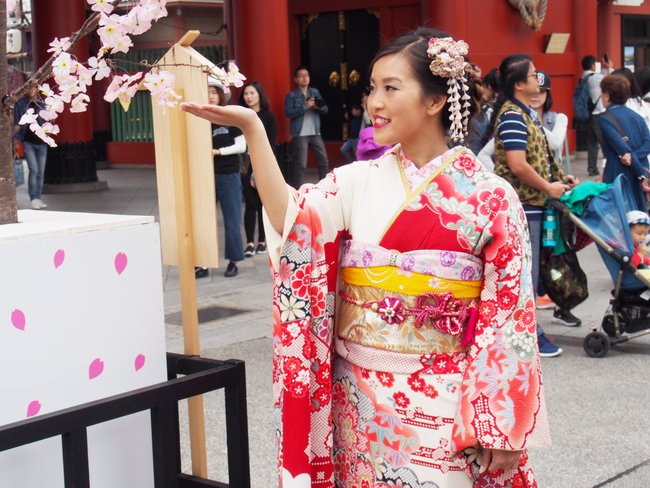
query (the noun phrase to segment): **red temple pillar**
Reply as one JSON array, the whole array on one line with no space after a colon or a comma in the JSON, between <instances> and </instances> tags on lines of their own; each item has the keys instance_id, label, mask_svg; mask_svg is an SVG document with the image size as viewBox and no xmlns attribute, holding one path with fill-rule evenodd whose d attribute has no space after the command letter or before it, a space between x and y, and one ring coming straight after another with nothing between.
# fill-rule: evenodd
<instances>
[{"instance_id":1,"label":"red temple pillar","mask_svg":"<svg viewBox=\"0 0 650 488\"><path fill-rule=\"evenodd\" d=\"M594 55L598 59L599 55L597 51L598 43L598 6L597 2L586 2L583 0L573 0L573 37L574 49L576 56L577 65L575 66L576 78L576 84L583 71L580 65L581 59L587 55Z\"/></svg>"},{"instance_id":2,"label":"red temple pillar","mask_svg":"<svg viewBox=\"0 0 650 488\"><path fill-rule=\"evenodd\" d=\"M258 0L232 0L226 3L226 16L228 20L229 46L240 69L249 81L257 80L261 83L269 99L271 108L277 119L279 131L279 140L288 138L288 121L284 114L284 98L292 86L292 76L289 57L289 21L287 0L266 0L262 2Z\"/></svg>"},{"instance_id":3,"label":"red temple pillar","mask_svg":"<svg viewBox=\"0 0 650 488\"><path fill-rule=\"evenodd\" d=\"M52 54L47 52L50 42L56 37L61 38L70 36L81 27L85 19L85 3L78 0L34 0L33 17L34 31L36 39L34 52L35 65L40 67ZM87 141L92 139L92 132L91 115L88 111L75 114L71 114L67 111L58 116L57 123L62 131L56 137L57 143ZM87 37L80 40L72 53L81 61L86 61L89 54L88 41Z\"/></svg>"},{"instance_id":4,"label":"red temple pillar","mask_svg":"<svg viewBox=\"0 0 650 488\"><path fill-rule=\"evenodd\" d=\"M93 139L93 119L89 111L74 114L67 111L59 115L56 121L60 128L60 133L55 137L58 147L48 149L44 191L84 191L106 188L106 182L98 182L96 167L97 148ZM47 52L50 42L55 38L69 37L81 27L86 18L85 8L87 3L77 0L34 0L33 9L33 20L35 40L34 49L35 67L42 65L51 55ZM71 53L84 63L89 55L89 46L87 37L79 41ZM88 94L97 98L96 91L91 90ZM50 85L54 85L53 81L49 80ZM50 185L56 185L56 189Z\"/></svg>"},{"instance_id":5,"label":"red temple pillar","mask_svg":"<svg viewBox=\"0 0 650 488\"><path fill-rule=\"evenodd\" d=\"M430 26L447 32L456 39L467 39L467 19L469 14L468 9L467 0L439 1L441 0L422 0L422 4L423 18L425 23Z\"/></svg>"}]
</instances>

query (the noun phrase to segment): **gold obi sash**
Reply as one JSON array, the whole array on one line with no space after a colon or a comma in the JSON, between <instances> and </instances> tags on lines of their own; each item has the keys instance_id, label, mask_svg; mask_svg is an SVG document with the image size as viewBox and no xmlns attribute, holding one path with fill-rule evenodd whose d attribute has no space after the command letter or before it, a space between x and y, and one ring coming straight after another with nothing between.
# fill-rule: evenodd
<instances>
[{"instance_id":1,"label":"gold obi sash","mask_svg":"<svg viewBox=\"0 0 650 488\"><path fill-rule=\"evenodd\" d=\"M478 302L482 281L469 281L453 280L412 272L407 274L392 265L367 268L342 267L337 320L337 334L339 338L373 348L411 354L451 354L464 351L471 341L478 316Z\"/></svg>"}]
</instances>

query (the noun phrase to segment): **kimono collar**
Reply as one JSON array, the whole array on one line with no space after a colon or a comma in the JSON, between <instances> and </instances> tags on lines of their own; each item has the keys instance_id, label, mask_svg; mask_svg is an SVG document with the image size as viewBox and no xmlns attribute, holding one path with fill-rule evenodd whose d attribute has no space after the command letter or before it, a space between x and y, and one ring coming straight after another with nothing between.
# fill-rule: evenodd
<instances>
[{"instance_id":1,"label":"kimono collar","mask_svg":"<svg viewBox=\"0 0 650 488\"><path fill-rule=\"evenodd\" d=\"M441 164L449 158L452 154L460 149L460 146L455 146L430 161L419 168L415 164L404 152L401 148L397 151L399 161L403 169L409 186L412 191L418 187L425 180L439 168Z\"/></svg>"}]
</instances>

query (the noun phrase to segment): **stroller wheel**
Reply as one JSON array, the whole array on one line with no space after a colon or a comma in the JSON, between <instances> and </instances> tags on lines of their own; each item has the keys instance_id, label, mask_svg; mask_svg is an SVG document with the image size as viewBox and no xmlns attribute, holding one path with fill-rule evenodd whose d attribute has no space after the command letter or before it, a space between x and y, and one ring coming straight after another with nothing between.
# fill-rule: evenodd
<instances>
[{"instance_id":1,"label":"stroller wheel","mask_svg":"<svg viewBox=\"0 0 650 488\"><path fill-rule=\"evenodd\" d=\"M583 347L588 356L595 358L601 358L607 355L610 348L610 341L607 335L599 331L595 331L588 334L583 341Z\"/></svg>"},{"instance_id":2,"label":"stroller wheel","mask_svg":"<svg viewBox=\"0 0 650 488\"><path fill-rule=\"evenodd\" d=\"M615 337L616 335L614 320L613 316L607 313L602 320L601 327L604 331L609 337Z\"/></svg>"}]
</instances>

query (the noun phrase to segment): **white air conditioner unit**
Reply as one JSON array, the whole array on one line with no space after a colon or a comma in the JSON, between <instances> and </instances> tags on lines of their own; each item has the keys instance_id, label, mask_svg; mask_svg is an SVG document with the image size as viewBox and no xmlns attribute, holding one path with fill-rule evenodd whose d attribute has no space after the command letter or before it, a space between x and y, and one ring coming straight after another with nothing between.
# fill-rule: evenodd
<instances>
[{"instance_id":1,"label":"white air conditioner unit","mask_svg":"<svg viewBox=\"0 0 650 488\"><path fill-rule=\"evenodd\" d=\"M7 27L10 28L16 27L20 26L21 22L21 19L16 17L12 15L8 15L7 18Z\"/></svg>"},{"instance_id":2,"label":"white air conditioner unit","mask_svg":"<svg viewBox=\"0 0 650 488\"><path fill-rule=\"evenodd\" d=\"M22 50L22 31L18 29L7 29L7 53L12 54L20 53Z\"/></svg>"},{"instance_id":3,"label":"white air conditioner unit","mask_svg":"<svg viewBox=\"0 0 650 488\"><path fill-rule=\"evenodd\" d=\"M614 0L613 5L620 6L632 6L636 7L641 6L644 2L646 0Z\"/></svg>"}]
</instances>

